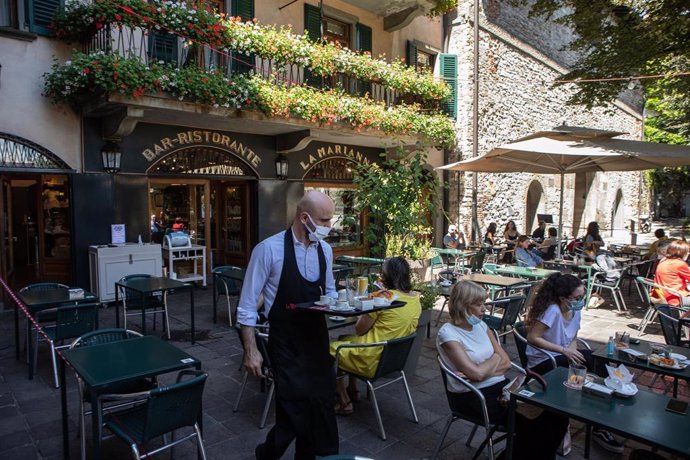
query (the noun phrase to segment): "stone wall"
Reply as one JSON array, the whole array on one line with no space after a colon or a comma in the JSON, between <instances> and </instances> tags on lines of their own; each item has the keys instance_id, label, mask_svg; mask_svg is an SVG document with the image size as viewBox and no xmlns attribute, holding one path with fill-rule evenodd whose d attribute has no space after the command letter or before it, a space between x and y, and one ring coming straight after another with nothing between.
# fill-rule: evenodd
<instances>
[{"instance_id":1,"label":"stone wall","mask_svg":"<svg viewBox=\"0 0 690 460\"><path fill-rule=\"evenodd\" d=\"M640 140L643 127L639 110L621 102L607 107L599 107L589 110L579 106L570 106L566 103L574 88L573 84L553 85L555 79L567 71L564 67L545 53L554 54L570 36L564 32L541 35L559 43L544 47L546 52L538 50L497 24L520 27L522 36L529 35L524 29L529 22L525 10L499 9L488 19L482 14L480 21L479 82L479 155L499 145L540 130L547 130L562 124L612 130L629 133L621 137ZM647 212L646 191L639 172L586 174L578 178L574 175L565 175L563 223L565 235L583 234L588 221L597 220L609 235L614 223L619 235L625 234L629 220ZM478 174L478 221L483 233L490 222L496 222L501 230L507 220L514 219L521 233L532 232L534 219L526 223L528 191L533 181L538 181L543 191L542 199L532 200L537 203L536 213L553 214L556 225L558 221L560 196L560 175L508 174ZM472 101L473 43L472 4L462 2L450 33L449 52L459 55L458 148L451 161L472 157ZM453 222L457 220L467 234L471 231L472 173L449 172L449 214ZM519 20L508 18L498 21L501 15L523 15ZM536 29L544 29L545 23L539 22ZM532 40L535 45L551 42ZM573 221L578 228L573 230ZM621 204L617 208L617 197Z\"/></svg>"}]
</instances>

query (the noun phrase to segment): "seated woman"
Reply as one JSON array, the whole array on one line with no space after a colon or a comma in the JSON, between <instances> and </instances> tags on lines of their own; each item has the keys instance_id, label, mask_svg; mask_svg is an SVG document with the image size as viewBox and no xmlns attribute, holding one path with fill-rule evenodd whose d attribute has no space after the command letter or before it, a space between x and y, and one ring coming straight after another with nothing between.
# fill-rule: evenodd
<instances>
[{"instance_id":1,"label":"seated woman","mask_svg":"<svg viewBox=\"0 0 690 460\"><path fill-rule=\"evenodd\" d=\"M690 283L690 268L686 261L690 246L685 241L679 240L674 240L665 247L665 258L660 261L657 266L655 276L655 283L673 290L679 293L681 297L667 290L658 290L664 292L655 292L654 297L663 298L668 305L679 307L686 307L690 306L690 290L687 285Z\"/></svg>"},{"instance_id":2,"label":"seated woman","mask_svg":"<svg viewBox=\"0 0 690 460\"><path fill-rule=\"evenodd\" d=\"M490 223L484 236L484 244L492 246L496 244L495 235L496 237L497 227L496 223Z\"/></svg>"},{"instance_id":3,"label":"seated woman","mask_svg":"<svg viewBox=\"0 0 690 460\"><path fill-rule=\"evenodd\" d=\"M530 345L527 346L528 367L539 374L544 374L553 369L552 365L546 353L554 357L559 367L568 367L570 362L586 365L591 369L593 361L590 350L578 349L577 335L580 328L581 311L584 306L585 289L581 279L569 274L555 273L546 279L527 314L526 324L528 328L527 339ZM593 433L595 441L608 451L621 453L624 449L623 445L606 430L595 427Z\"/></svg>"},{"instance_id":4,"label":"seated woman","mask_svg":"<svg viewBox=\"0 0 690 460\"><path fill-rule=\"evenodd\" d=\"M600 234L600 228L597 222L593 221L588 224L588 225L584 239L584 249L588 249L592 248L597 254L599 251L605 244Z\"/></svg>"},{"instance_id":5,"label":"seated woman","mask_svg":"<svg viewBox=\"0 0 690 460\"><path fill-rule=\"evenodd\" d=\"M515 252L515 256L518 266L523 267L535 267L543 265L544 261L538 252L534 249L529 249L530 241L529 237L525 235L521 235L517 240L517 243Z\"/></svg>"},{"instance_id":6,"label":"seated woman","mask_svg":"<svg viewBox=\"0 0 690 460\"><path fill-rule=\"evenodd\" d=\"M397 308L370 313L360 316L355 326L356 335L344 336L331 343L330 350L331 354L335 357L337 347L343 343L363 344L389 340L407 336L415 331L421 311L419 294L412 291L410 276L410 268L408 263L403 257L393 257L385 260L382 267L381 281L384 287L398 296L398 300L406 302L405 306ZM377 367L381 352L379 346L369 348L353 348L340 350L338 363L340 371L348 371L367 376L373 376ZM351 378L347 389L343 378L338 378L336 386L339 402L335 412L340 415L348 415L353 412L352 399L358 400L358 393L355 379Z\"/></svg>"},{"instance_id":7,"label":"seated woman","mask_svg":"<svg viewBox=\"0 0 690 460\"><path fill-rule=\"evenodd\" d=\"M510 382L504 374L510 367L510 359L497 340L494 334L481 319L484 315L487 292L479 285L470 281L460 281L453 286L448 304L451 321L443 325L437 335L437 349L444 362L454 371L471 382L485 397L488 415L491 422L505 426L507 422L507 409L499 401L503 387ZM566 431L568 422L568 418L545 411L532 420L520 414L516 414L516 434L513 455L513 459L553 459L556 451ZM482 409L476 397L458 382L449 379L450 403L453 410L474 418L482 419Z\"/></svg>"}]
</instances>

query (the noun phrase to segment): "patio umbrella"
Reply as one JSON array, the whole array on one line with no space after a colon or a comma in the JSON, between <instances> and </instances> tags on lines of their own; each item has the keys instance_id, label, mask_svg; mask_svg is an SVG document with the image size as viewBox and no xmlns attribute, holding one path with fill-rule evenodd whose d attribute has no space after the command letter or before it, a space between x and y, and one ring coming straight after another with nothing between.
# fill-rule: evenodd
<instances>
[{"instance_id":1,"label":"patio umbrella","mask_svg":"<svg viewBox=\"0 0 690 460\"><path fill-rule=\"evenodd\" d=\"M443 166L438 169L492 173L501 173L522 172L560 175L559 239L562 233L564 174L587 172L626 171L636 171L661 167L690 165L690 147L619 139L613 138L624 133L579 127L561 126L549 131L541 131L500 146L478 157Z\"/></svg>"}]
</instances>

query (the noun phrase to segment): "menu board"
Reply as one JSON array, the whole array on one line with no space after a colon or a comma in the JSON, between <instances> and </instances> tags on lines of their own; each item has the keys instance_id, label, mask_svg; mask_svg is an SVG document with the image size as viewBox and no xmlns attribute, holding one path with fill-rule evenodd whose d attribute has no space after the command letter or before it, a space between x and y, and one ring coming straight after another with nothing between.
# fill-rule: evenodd
<instances>
[{"instance_id":1,"label":"menu board","mask_svg":"<svg viewBox=\"0 0 690 460\"><path fill-rule=\"evenodd\" d=\"M125 244L125 224L111 224L111 244L116 245L121 245Z\"/></svg>"}]
</instances>

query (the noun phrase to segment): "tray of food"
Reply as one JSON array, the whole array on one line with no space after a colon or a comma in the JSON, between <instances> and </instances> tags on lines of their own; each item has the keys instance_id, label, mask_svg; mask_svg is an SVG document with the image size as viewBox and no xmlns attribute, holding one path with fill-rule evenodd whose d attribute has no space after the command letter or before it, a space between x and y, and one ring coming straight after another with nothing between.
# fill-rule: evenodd
<instances>
[{"instance_id":1,"label":"tray of food","mask_svg":"<svg viewBox=\"0 0 690 460\"><path fill-rule=\"evenodd\" d=\"M679 370L685 369L688 365L672 357L667 357L659 355L653 354L649 354L649 363L659 367L670 369Z\"/></svg>"}]
</instances>

